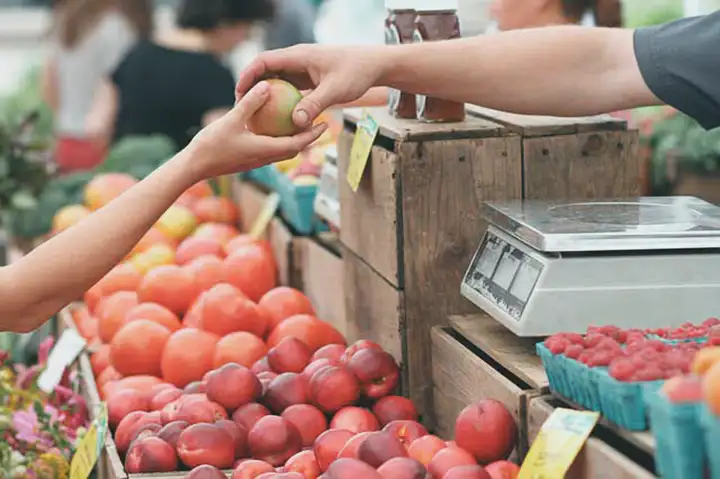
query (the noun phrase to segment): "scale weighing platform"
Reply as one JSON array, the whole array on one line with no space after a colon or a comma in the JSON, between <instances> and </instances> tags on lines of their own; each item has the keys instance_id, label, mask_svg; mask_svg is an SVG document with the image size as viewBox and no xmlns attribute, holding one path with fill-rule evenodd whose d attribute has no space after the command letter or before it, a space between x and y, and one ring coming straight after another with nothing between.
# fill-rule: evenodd
<instances>
[{"instance_id":1,"label":"scale weighing platform","mask_svg":"<svg viewBox=\"0 0 720 479\"><path fill-rule=\"evenodd\" d=\"M699 323L708 318L720 315L720 208L694 197L643 197L623 200L564 202L516 201L484 204L483 216L490 222L488 229L463 279L461 291L464 296L519 336L545 336L560 332L585 332L589 325L614 325L626 328L641 328L678 326L686 322Z\"/></svg>"}]
</instances>

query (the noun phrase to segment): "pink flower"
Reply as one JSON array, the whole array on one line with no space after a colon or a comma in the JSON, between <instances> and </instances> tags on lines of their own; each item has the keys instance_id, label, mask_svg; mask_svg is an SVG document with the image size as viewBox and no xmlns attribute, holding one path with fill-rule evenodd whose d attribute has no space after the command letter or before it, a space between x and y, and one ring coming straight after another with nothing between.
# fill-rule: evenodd
<instances>
[{"instance_id":1,"label":"pink flower","mask_svg":"<svg viewBox=\"0 0 720 479\"><path fill-rule=\"evenodd\" d=\"M16 432L16 438L27 443L34 443L40 441L40 430L37 416L31 407L26 410L15 411L12 416L13 428Z\"/></svg>"}]
</instances>

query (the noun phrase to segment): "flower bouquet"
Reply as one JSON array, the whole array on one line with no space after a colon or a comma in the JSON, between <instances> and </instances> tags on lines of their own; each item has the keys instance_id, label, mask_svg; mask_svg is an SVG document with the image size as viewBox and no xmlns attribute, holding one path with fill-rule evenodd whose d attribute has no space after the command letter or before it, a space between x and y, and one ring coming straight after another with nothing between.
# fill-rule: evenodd
<instances>
[{"instance_id":1,"label":"flower bouquet","mask_svg":"<svg viewBox=\"0 0 720 479\"><path fill-rule=\"evenodd\" d=\"M49 354L56 340L50 336L40 346L38 354L38 364L28 367L13 363L8 353L0 350L0 479L30 478L45 479L68 478L70 469L70 462L79 441L85 433L88 425L89 412L86 402L78 392L79 376L67 370L60 383L49 395L37 388L37 379L46 366Z\"/></svg>"}]
</instances>

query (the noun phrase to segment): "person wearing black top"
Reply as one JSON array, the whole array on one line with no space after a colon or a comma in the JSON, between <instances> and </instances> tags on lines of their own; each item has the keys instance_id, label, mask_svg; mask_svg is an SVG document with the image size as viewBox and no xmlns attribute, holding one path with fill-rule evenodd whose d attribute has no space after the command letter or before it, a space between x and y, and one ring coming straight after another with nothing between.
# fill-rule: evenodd
<instances>
[{"instance_id":1,"label":"person wearing black top","mask_svg":"<svg viewBox=\"0 0 720 479\"><path fill-rule=\"evenodd\" d=\"M162 134L171 138L179 149L184 148L201 128L230 109L234 103L234 77L229 68L223 64L222 58L247 38L249 29L253 23L271 19L274 12L272 0L183 0L178 12L177 28L158 38L141 42L130 51L106 83L88 120L88 129L99 132L114 143L128 136Z\"/></svg>"}]
</instances>

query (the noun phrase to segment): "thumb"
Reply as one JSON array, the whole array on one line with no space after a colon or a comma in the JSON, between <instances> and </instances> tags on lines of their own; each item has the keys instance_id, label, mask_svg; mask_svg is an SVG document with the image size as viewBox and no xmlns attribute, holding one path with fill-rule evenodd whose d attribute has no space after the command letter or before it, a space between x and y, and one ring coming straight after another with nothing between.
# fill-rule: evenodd
<instances>
[{"instance_id":1,"label":"thumb","mask_svg":"<svg viewBox=\"0 0 720 479\"><path fill-rule=\"evenodd\" d=\"M270 85L265 81L261 81L252 87L236 104L232 111L233 117L239 121L244 123L256 113L267 101L269 98Z\"/></svg>"},{"instance_id":2,"label":"thumb","mask_svg":"<svg viewBox=\"0 0 720 479\"><path fill-rule=\"evenodd\" d=\"M315 89L311 91L299 102L294 111L293 116L294 123L299 127L304 129L310 127L315 119L324 111L337 103L336 98L340 90L338 85L331 81L326 80L318 85Z\"/></svg>"}]
</instances>

